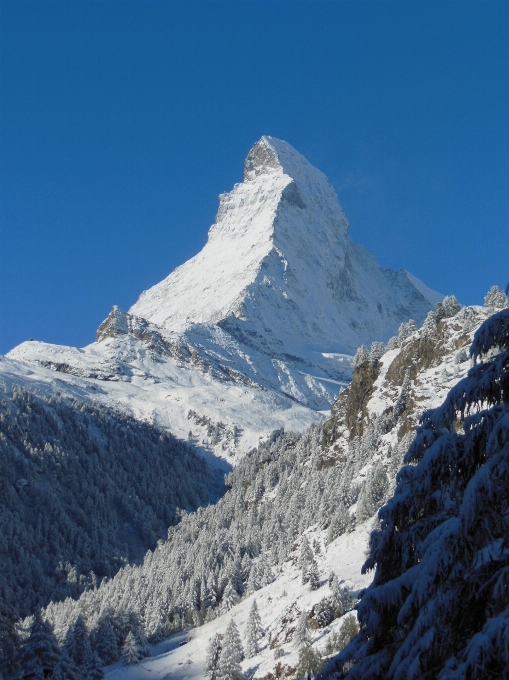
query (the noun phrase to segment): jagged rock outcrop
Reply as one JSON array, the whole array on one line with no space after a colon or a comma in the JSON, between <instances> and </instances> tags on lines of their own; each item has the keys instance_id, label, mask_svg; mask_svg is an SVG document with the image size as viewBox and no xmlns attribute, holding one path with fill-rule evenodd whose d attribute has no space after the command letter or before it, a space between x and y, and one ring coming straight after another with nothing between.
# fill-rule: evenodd
<instances>
[{"instance_id":1,"label":"jagged rock outcrop","mask_svg":"<svg viewBox=\"0 0 509 680\"><path fill-rule=\"evenodd\" d=\"M106 319L99 326L96 333L96 342L100 342L110 337L116 337L120 335L124 335L128 333L127 314L117 306L113 306L112 310Z\"/></svg>"}]
</instances>

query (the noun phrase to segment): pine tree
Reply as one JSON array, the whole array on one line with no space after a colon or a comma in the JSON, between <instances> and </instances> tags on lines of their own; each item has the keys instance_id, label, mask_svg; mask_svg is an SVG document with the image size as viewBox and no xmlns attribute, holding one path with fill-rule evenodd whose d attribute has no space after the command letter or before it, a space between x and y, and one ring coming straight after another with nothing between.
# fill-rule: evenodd
<instances>
[{"instance_id":1,"label":"pine tree","mask_svg":"<svg viewBox=\"0 0 509 680\"><path fill-rule=\"evenodd\" d=\"M82 661L80 668L82 675L86 678L88 671L89 666L92 664L93 654L94 654L91 647L88 637L85 641L83 652Z\"/></svg>"},{"instance_id":2,"label":"pine tree","mask_svg":"<svg viewBox=\"0 0 509 680\"><path fill-rule=\"evenodd\" d=\"M121 650L121 660L125 666L137 664L140 662L141 657L139 648L135 637L132 631L129 631Z\"/></svg>"},{"instance_id":3,"label":"pine tree","mask_svg":"<svg viewBox=\"0 0 509 680\"><path fill-rule=\"evenodd\" d=\"M253 565L250 570L246 588L246 596L248 596L259 590L261 586L259 582L257 569L256 565Z\"/></svg>"},{"instance_id":4,"label":"pine tree","mask_svg":"<svg viewBox=\"0 0 509 680\"><path fill-rule=\"evenodd\" d=\"M219 664L222 647L222 645L217 632L210 640L207 650L207 655L204 670L205 674L212 680L217 680L218 676Z\"/></svg>"},{"instance_id":5,"label":"pine tree","mask_svg":"<svg viewBox=\"0 0 509 680\"><path fill-rule=\"evenodd\" d=\"M507 308L509 305L509 301L507 296L498 286L494 286L490 288L490 289L484 299L484 304L491 312L495 312Z\"/></svg>"},{"instance_id":6,"label":"pine tree","mask_svg":"<svg viewBox=\"0 0 509 680\"><path fill-rule=\"evenodd\" d=\"M308 615L306 611L303 611L300 616L298 620L297 626L294 635L294 644L297 649L310 647L312 642L310 634L309 627Z\"/></svg>"},{"instance_id":7,"label":"pine tree","mask_svg":"<svg viewBox=\"0 0 509 680\"><path fill-rule=\"evenodd\" d=\"M116 636L109 622L105 621L98 630L96 640L97 638L96 649L102 661L105 665L113 662L117 660L119 656L119 651Z\"/></svg>"},{"instance_id":8,"label":"pine tree","mask_svg":"<svg viewBox=\"0 0 509 680\"><path fill-rule=\"evenodd\" d=\"M273 582L275 578L266 555L262 554L260 558L259 562L257 566L257 576L261 587L268 585Z\"/></svg>"},{"instance_id":9,"label":"pine tree","mask_svg":"<svg viewBox=\"0 0 509 680\"><path fill-rule=\"evenodd\" d=\"M308 541L307 537L304 535L302 539L301 544L299 556L299 567L301 568L302 580L303 585L307 583L309 579L309 569L311 564L313 560L313 553Z\"/></svg>"},{"instance_id":10,"label":"pine tree","mask_svg":"<svg viewBox=\"0 0 509 680\"><path fill-rule=\"evenodd\" d=\"M317 590L321 586L320 580L320 576L317 563L314 559L310 565L307 574L307 579L309 582L311 590Z\"/></svg>"},{"instance_id":11,"label":"pine tree","mask_svg":"<svg viewBox=\"0 0 509 680\"><path fill-rule=\"evenodd\" d=\"M76 666L81 667L83 664L83 659L87 643L88 643L88 631L85 620L82 614L80 612L73 626L68 629L64 643L64 646L70 658Z\"/></svg>"},{"instance_id":12,"label":"pine tree","mask_svg":"<svg viewBox=\"0 0 509 680\"><path fill-rule=\"evenodd\" d=\"M67 651L64 648L60 659L55 668L52 676L52 680L79 680L81 675L75 665L70 658Z\"/></svg>"},{"instance_id":13,"label":"pine tree","mask_svg":"<svg viewBox=\"0 0 509 680\"><path fill-rule=\"evenodd\" d=\"M87 680L102 680L105 676L102 665L101 660L96 652L93 652L90 660L87 666Z\"/></svg>"},{"instance_id":14,"label":"pine tree","mask_svg":"<svg viewBox=\"0 0 509 680\"><path fill-rule=\"evenodd\" d=\"M360 366L369 361L370 357L369 352L365 345L361 345L357 350L355 355L353 364L354 368Z\"/></svg>"},{"instance_id":15,"label":"pine tree","mask_svg":"<svg viewBox=\"0 0 509 680\"><path fill-rule=\"evenodd\" d=\"M220 658L218 673L218 678L222 680L242 680L243 676L240 663L244 657L244 653L239 633L233 619L231 619L226 630L223 642Z\"/></svg>"},{"instance_id":16,"label":"pine tree","mask_svg":"<svg viewBox=\"0 0 509 680\"><path fill-rule=\"evenodd\" d=\"M344 618L344 619L339 630L334 632L328 637L326 646L324 651L327 656L342 651L359 631L359 627L354 615L350 614Z\"/></svg>"},{"instance_id":17,"label":"pine tree","mask_svg":"<svg viewBox=\"0 0 509 680\"><path fill-rule=\"evenodd\" d=\"M307 677L311 674L313 675L320 671L323 665L320 654L311 647L302 647L299 652L299 658L297 668L297 672L300 677Z\"/></svg>"},{"instance_id":18,"label":"pine tree","mask_svg":"<svg viewBox=\"0 0 509 680\"><path fill-rule=\"evenodd\" d=\"M138 647L140 658L144 658L151 655L151 651L149 646L147 643L143 629L139 622L136 622L132 629L133 634L137 643Z\"/></svg>"},{"instance_id":19,"label":"pine tree","mask_svg":"<svg viewBox=\"0 0 509 680\"><path fill-rule=\"evenodd\" d=\"M435 309L437 321L441 320L441 319L455 316L461 309L461 306L458 302L455 296L446 296L442 301L437 303Z\"/></svg>"},{"instance_id":20,"label":"pine tree","mask_svg":"<svg viewBox=\"0 0 509 680\"><path fill-rule=\"evenodd\" d=\"M21 665L24 672L35 672L39 667L44 671L53 670L59 660L61 652L52 627L47 621L43 619L40 610L36 614L33 622L30 628L30 634L27 640L23 643L21 653Z\"/></svg>"},{"instance_id":21,"label":"pine tree","mask_svg":"<svg viewBox=\"0 0 509 680\"><path fill-rule=\"evenodd\" d=\"M232 609L240 600L240 599L235 589L230 581L228 581L222 596L220 613L226 613Z\"/></svg>"},{"instance_id":22,"label":"pine tree","mask_svg":"<svg viewBox=\"0 0 509 680\"><path fill-rule=\"evenodd\" d=\"M263 630L260 617L255 599L253 601L246 626L246 632L245 636L246 640L245 647L246 656L250 658L258 654L260 650L259 643L260 638L263 636Z\"/></svg>"}]
</instances>

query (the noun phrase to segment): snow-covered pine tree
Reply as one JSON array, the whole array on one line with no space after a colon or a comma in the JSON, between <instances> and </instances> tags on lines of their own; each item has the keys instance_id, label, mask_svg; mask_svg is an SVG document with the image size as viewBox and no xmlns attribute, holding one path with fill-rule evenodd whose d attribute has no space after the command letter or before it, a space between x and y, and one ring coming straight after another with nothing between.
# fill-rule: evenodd
<instances>
[{"instance_id":1,"label":"snow-covered pine tree","mask_svg":"<svg viewBox=\"0 0 509 680\"><path fill-rule=\"evenodd\" d=\"M108 621L104 621L98 628L95 636L96 640L96 644L95 648L104 664L108 664L113 662L118 659L119 653L117 640L115 634L111 625Z\"/></svg>"},{"instance_id":2,"label":"snow-covered pine tree","mask_svg":"<svg viewBox=\"0 0 509 680\"><path fill-rule=\"evenodd\" d=\"M141 625L138 621L132 628L132 631L136 640L138 647L140 658L144 658L151 655L151 651L149 646L147 643L145 635Z\"/></svg>"},{"instance_id":3,"label":"snow-covered pine tree","mask_svg":"<svg viewBox=\"0 0 509 680\"><path fill-rule=\"evenodd\" d=\"M435 308L437 321L454 316L460 311L461 307L457 300L454 296L446 296L442 301L437 303Z\"/></svg>"},{"instance_id":4,"label":"snow-covered pine tree","mask_svg":"<svg viewBox=\"0 0 509 680\"><path fill-rule=\"evenodd\" d=\"M313 559L309 567L307 574L307 579L309 583L312 590L317 590L320 586L320 576L318 566L316 560Z\"/></svg>"},{"instance_id":5,"label":"snow-covered pine tree","mask_svg":"<svg viewBox=\"0 0 509 680\"><path fill-rule=\"evenodd\" d=\"M299 652L299 658L296 671L297 669L298 676L308 678L312 677L322 668L323 664L321 657L318 652L311 647L302 647Z\"/></svg>"},{"instance_id":6,"label":"snow-covered pine tree","mask_svg":"<svg viewBox=\"0 0 509 680\"><path fill-rule=\"evenodd\" d=\"M300 616L298 620L296 629L293 638L294 644L297 649L310 647L312 642L309 629L308 615L306 611L303 611Z\"/></svg>"},{"instance_id":7,"label":"snow-covered pine tree","mask_svg":"<svg viewBox=\"0 0 509 680\"><path fill-rule=\"evenodd\" d=\"M242 670L240 664L244 657L244 652L237 627L232 617L229 623L224 636L217 675L217 678L221 680L242 680L243 676Z\"/></svg>"},{"instance_id":8,"label":"snow-covered pine tree","mask_svg":"<svg viewBox=\"0 0 509 680\"><path fill-rule=\"evenodd\" d=\"M377 361L383 356L386 351L386 346L383 342L375 341L371 344L369 355L369 359L372 364L376 364Z\"/></svg>"},{"instance_id":9,"label":"snow-covered pine tree","mask_svg":"<svg viewBox=\"0 0 509 680\"><path fill-rule=\"evenodd\" d=\"M126 638L121 650L121 660L125 666L137 664L141 661L141 656L139 648L138 643L132 631L129 631Z\"/></svg>"},{"instance_id":10,"label":"snow-covered pine tree","mask_svg":"<svg viewBox=\"0 0 509 680\"><path fill-rule=\"evenodd\" d=\"M370 353L365 345L361 345L357 350L354 359L353 364L354 368L362 365L363 364L368 362L370 358Z\"/></svg>"},{"instance_id":11,"label":"snow-covered pine tree","mask_svg":"<svg viewBox=\"0 0 509 680\"><path fill-rule=\"evenodd\" d=\"M259 562L257 566L257 574L259 582L261 587L268 585L273 582L275 578L268 560L266 555L262 554L260 558Z\"/></svg>"},{"instance_id":12,"label":"snow-covered pine tree","mask_svg":"<svg viewBox=\"0 0 509 680\"><path fill-rule=\"evenodd\" d=\"M105 676L102 665L101 660L96 652L93 652L91 656L90 660L87 665L86 676L87 680L102 680Z\"/></svg>"},{"instance_id":13,"label":"snow-covered pine tree","mask_svg":"<svg viewBox=\"0 0 509 680\"><path fill-rule=\"evenodd\" d=\"M34 620L30 628L30 635L23 643L21 651L21 665L23 673L35 672L40 667L44 672L48 672L52 671L58 662L61 654L59 646L53 631L53 628L42 616L39 609L35 615Z\"/></svg>"},{"instance_id":14,"label":"snow-covered pine tree","mask_svg":"<svg viewBox=\"0 0 509 680\"><path fill-rule=\"evenodd\" d=\"M220 609L221 613L226 613L232 609L240 600L236 590L230 581L228 581L222 596Z\"/></svg>"},{"instance_id":15,"label":"snow-covered pine tree","mask_svg":"<svg viewBox=\"0 0 509 680\"><path fill-rule=\"evenodd\" d=\"M359 497L357 508L357 521L362 522L373 516L381 504L389 487L389 481L383 465L378 463L369 471Z\"/></svg>"},{"instance_id":16,"label":"snow-covered pine tree","mask_svg":"<svg viewBox=\"0 0 509 680\"><path fill-rule=\"evenodd\" d=\"M205 674L212 680L217 680L218 676L219 664L222 646L221 641L217 632L210 640L207 650L207 654L204 669Z\"/></svg>"},{"instance_id":17,"label":"snow-covered pine tree","mask_svg":"<svg viewBox=\"0 0 509 680\"><path fill-rule=\"evenodd\" d=\"M82 667L84 655L88 639L88 631L85 620L82 614L79 614L73 626L68 629L64 642L64 646L69 655L69 657L77 667Z\"/></svg>"},{"instance_id":18,"label":"snow-covered pine tree","mask_svg":"<svg viewBox=\"0 0 509 680\"><path fill-rule=\"evenodd\" d=\"M309 569L314 557L313 552L309 544L308 538L304 535L302 538L299 556L299 567L301 568L302 580L302 584L307 583L309 579L308 572L309 574Z\"/></svg>"},{"instance_id":19,"label":"snow-covered pine tree","mask_svg":"<svg viewBox=\"0 0 509 680\"><path fill-rule=\"evenodd\" d=\"M337 616L342 616L345 612L343 593L343 589L340 584L337 576L334 572L329 579L329 584L332 595L333 603L335 608L335 612Z\"/></svg>"},{"instance_id":20,"label":"snow-covered pine tree","mask_svg":"<svg viewBox=\"0 0 509 680\"><path fill-rule=\"evenodd\" d=\"M259 641L263 634L263 628L255 599L253 601L246 626L245 641L245 652L248 659L258 654L260 650Z\"/></svg>"},{"instance_id":21,"label":"snow-covered pine tree","mask_svg":"<svg viewBox=\"0 0 509 680\"><path fill-rule=\"evenodd\" d=\"M382 528L372 534L369 557L363 570L376 568L374 579L357 606L360 632L340 655L324 669L320 678L379 679L436 678L440 680L478 680L507 677L509 659L509 310L504 310L490 317L477 331L470 351L474 360L484 356L491 357L470 369L468 375L451 390L442 406L424 414L416 436L405 457L406 466L399 471L394 497L378 512Z\"/></svg>"},{"instance_id":22,"label":"snow-covered pine tree","mask_svg":"<svg viewBox=\"0 0 509 680\"><path fill-rule=\"evenodd\" d=\"M53 672L52 680L78 680L82 677L75 665L70 658L68 652L64 648L60 659Z\"/></svg>"},{"instance_id":23,"label":"snow-covered pine tree","mask_svg":"<svg viewBox=\"0 0 509 680\"><path fill-rule=\"evenodd\" d=\"M492 286L488 292L484 299L484 305L493 312L503 309L507 308L509 305L509 301L507 295L497 286Z\"/></svg>"},{"instance_id":24,"label":"snow-covered pine tree","mask_svg":"<svg viewBox=\"0 0 509 680\"><path fill-rule=\"evenodd\" d=\"M92 650L88 637L85 642L83 654L82 661L80 668L80 670L84 678L86 678L88 674L88 669L90 665L91 667L94 652Z\"/></svg>"},{"instance_id":25,"label":"snow-covered pine tree","mask_svg":"<svg viewBox=\"0 0 509 680\"><path fill-rule=\"evenodd\" d=\"M246 588L246 596L248 596L261 588L258 577L258 573L256 565L253 565L250 570Z\"/></svg>"},{"instance_id":26,"label":"snow-covered pine tree","mask_svg":"<svg viewBox=\"0 0 509 680\"><path fill-rule=\"evenodd\" d=\"M339 630L328 636L327 643L324 651L326 655L331 655L339 652L343 650L354 636L360 631L355 617L352 613L344 618L344 619Z\"/></svg>"}]
</instances>

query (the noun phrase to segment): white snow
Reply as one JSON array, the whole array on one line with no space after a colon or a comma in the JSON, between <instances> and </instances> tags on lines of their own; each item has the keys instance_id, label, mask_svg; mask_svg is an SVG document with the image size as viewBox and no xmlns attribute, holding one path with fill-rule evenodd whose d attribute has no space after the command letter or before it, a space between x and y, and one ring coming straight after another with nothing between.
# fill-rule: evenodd
<instances>
[{"instance_id":1,"label":"white snow","mask_svg":"<svg viewBox=\"0 0 509 680\"><path fill-rule=\"evenodd\" d=\"M145 680L156 677L169 677L176 680L200 680L205 678L203 668L209 639L216 633L224 634L229 621L233 617L244 643L244 633L252 600L256 600L265 634L261 642L261 651L258 656L242 661L243 672L250 671L261 677L275 670L274 650L269 648L268 638L280 632L287 633L296 623L283 623L282 619L292 603L299 612L311 610L314 604L331 593L326 580L332 570L355 593L369 585L373 574L361 575L360 570L364 560L372 519L357 527L351 534L344 534L322 549L320 561L321 588L312 592L308 585L302 586L300 569L296 563L297 551L294 560L285 563L277 574L276 580L242 601L227 613L187 633L180 633L152 648L152 657L144 659L140 665L124 667L119 662L106 669L106 680ZM327 628L311 631L314 649L324 649L328 634L339 628L343 618L334 620ZM282 664L296 666L299 652L291 641L281 645L285 653L279 660ZM316 538L323 542L323 534L315 529L305 532L311 542Z\"/></svg>"},{"instance_id":2,"label":"white snow","mask_svg":"<svg viewBox=\"0 0 509 680\"><path fill-rule=\"evenodd\" d=\"M244 181L220 197L219 211L204 249L157 285L143 293L127 315L115 306L106 322L101 324L97 342L81 349L26 341L7 355L18 363L9 367L9 381L16 382L16 373L30 390L57 389L63 394L130 410L133 415L167 427L182 438L195 429L187 419L189 410L241 430L238 447L220 445L221 456L248 449L277 427L300 431L320 419L351 376L352 355L361 343L388 339L410 316L420 322L430 308L431 291L405 271L393 272L381 268L363 248L353 243L348 234L348 223L327 178L286 142L263 136L246 158ZM40 367L28 379L27 365ZM203 432L198 431L200 445L204 439Z\"/></svg>"}]
</instances>

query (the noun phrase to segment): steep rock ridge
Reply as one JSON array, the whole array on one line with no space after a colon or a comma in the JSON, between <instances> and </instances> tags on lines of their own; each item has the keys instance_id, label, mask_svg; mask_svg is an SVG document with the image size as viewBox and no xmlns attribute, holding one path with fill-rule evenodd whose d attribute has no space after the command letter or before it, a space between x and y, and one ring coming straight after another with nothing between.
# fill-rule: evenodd
<instances>
[{"instance_id":1,"label":"steep rock ridge","mask_svg":"<svg viewBox=\"0 0 509 680\"><path fill-rule=\"evenodd\" d=\"M14 363L1 364L12 380L14 371L22 374L26 390L27 364L39 368L32 376L34 389L58 379L60 391L122 409L186 438L189 431L188 413L192 411L209 420L238 430L237 449L244 452L276 428L300 430L322 418L318 411L329 409L339 391L350 381L352 355L359 344L388 339L411 316L419 323L440 296L405 271L393 272L383 269L366 250L350 241L347 221L327 178L286 142L263 136L248 153L243 181L221 197L218 213L204 249L143 295L127 313L116 306L100 326L94 343L80 349L35 342L25 342L7 355ZM206 447L210 444L204 432L193 432Z\"/></svg>"},{"instance_id":2,"label":"steep rock ridge","mask_svg":"<svg viewBox=\"0 0 509 680\"><path fill-rule=\"evenodd\" d=\"M352 437L361 435L382 418L397 424L397 429L391 435L394 446L408 433L414 430L423 411L436 406L442 401L450 388L466 371L470 364L468 351L475 329L486 319L488 312L484 307L466 307L453 316L436 320L432 312L421 329L408 333L403 332L389 344L391 348L380 357L374 358L368 357L354 369L351 383L339 396L332 407L330 419L324 424L322 444L325 450L344 451Z\"/></svg>"},{"instance_id":3,"label":"steep rock ridge","mask_svg":"<svg viewBox=\"0 0 509 680\"><path fill-rule=\"evenodd\" d=\"M244 182L220 197L220 207L203 250L151 289L143 293L130 311L168 329L184 331L196 324L217 323L248 346L276 356L289 355L303 358L324 352L354 353L359 344L377 339L386 340L397 331L399 324L412 316L419 322L441 297L403 271L397 273L385 270L360 246L353 243L348 235L348 223L332 187L326 177L286 142L269 137L263 137L249 152L245 165Z\"/></svg>"}]
</instances>

